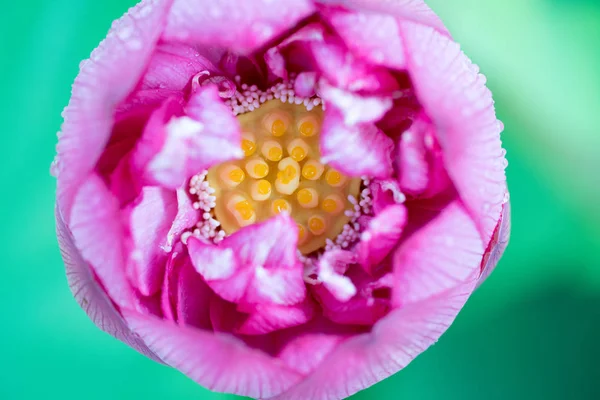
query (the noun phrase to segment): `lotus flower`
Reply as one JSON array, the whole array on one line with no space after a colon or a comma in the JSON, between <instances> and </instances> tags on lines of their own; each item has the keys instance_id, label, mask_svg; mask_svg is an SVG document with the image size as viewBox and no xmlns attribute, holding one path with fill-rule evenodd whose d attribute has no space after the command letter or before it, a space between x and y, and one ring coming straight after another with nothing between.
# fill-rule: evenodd
<instances>
[{"instance_id":1,"label":"lotus flower","mask_svg":"<svg viewBox=\"0 0 600 400\"><path fill-rule=\"evenodd\" d=\"M434 13L421 0L246 0L144 0L113 24L108 36L81 66L64 119L51 172L57 177L56 229L73 296L97 326L152 359L175 368L211 390L265 399L335 399L349 396L399 371L442 336L474 289L490 274L505 248L509 233L509 206L505 175L506 161L491 95L477 69L462 52Z\"/></svg>"}]
</instances>

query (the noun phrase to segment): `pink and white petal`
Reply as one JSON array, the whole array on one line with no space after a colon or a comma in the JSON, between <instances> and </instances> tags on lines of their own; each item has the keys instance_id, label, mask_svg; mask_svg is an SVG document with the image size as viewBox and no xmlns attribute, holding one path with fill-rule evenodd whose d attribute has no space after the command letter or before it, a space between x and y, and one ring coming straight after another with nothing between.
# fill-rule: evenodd
<instances>
[{"instance_id":1,"label":"pink and white petal","mask_svg":"<svg viewBox=\"0 0 600 400\"><path fill-rule=\"evenodd\" d=\"M191 261L196 271L200 274L211 289L223 299L233 303L238 303L243 299L253 278L253 270L248 266L242 263L237 255L232 248L222 245L218 246L210 243L206 243L193 236L188 239L187 245Z\"/></svg>"},{"instance_id":2,"label":"pink and white petal","mask_svg":"<svg viewBox=\"0 0 600 400\"><path fill-rule=\"evenodd\" d=\"M199 1L175 0L164 33L164 39L199 44L212 47L225 48L237 53L246 54L252 53L270 41L294 27L296 23L312 14L315 10L311 0L286 0L286 2L274 2L267 0L254 0L242 2L231 0L223 0L206 4Z\"/></svg>"},{"instance_id":3,"label":"pink and white petal","mask_svg":"<svg viewBox=\"0 0 600 400\"><path fill-rule=\"evenodd\" d=\"M381 212L390 205L398 204L402 204L406 201L406 197L400 188L398 182L394 179L387 179L385 180L379 180L371 183L370 188L372 196L373 208L374 213L377 214Z\"/></svg>"},{"instance_id":4,"label":"pink and white petal","mask_svg":"<svg viewBox=\"0 0 600 400\"><path fill-rule=\"evenodd\" d=\"M57 239L66 271L67 280L74 297L79 305L86 313L95 325L112 336L157 362L161 362L159 358L135 335L130 331L122 317L116 309L111 300L95 279L92 271L75 246L73 237L60 213L57 206L55 211Z\"/></svg>"},{"instance_id":5,"label":"pink and white petal","mask_svg":"<svg viewBox=\"0 0 600 400\"><path fill-rule=\"evenodd\" d=\"M129 218L129 229L131 237L131 248L128 255L127 268L128 278L143 296L151 296L158 292L162 284L166 264L168 260L168 254L165 250L168 234L177 212L177 198L176 193L159 187L144 187L138 202L131 211Z\"/></svg>"},{"instance_id":6,"label":"pink and white petal","mask_svg":"<svg viewBox=\"0 0 600 400\"><path fill-rule=\"evenodd\" d=\"M168 233L165 247L165 251L170 252L175 243L186 229L193 227L199 218L199 211L193 208L193 204L185 189L179 188L177 191L177 213Z\"/></svg>"},{"instance_id":7,"label":"pink and white petal","mask_svg":"<svg viewBox=\"0 0 600 400\"><path fill-rule=\"evenodd\" d=\"M502 124L497 120L490 91L485 87L485 78L461 51L458 44L431 28L404 21L401 25L401 31L407 48L409 71L418 97L426 112L435 125L438 140L443 151L446 168L461 198L474 218L484 243L489 241L500 218L506 186L505 170L506 162L500 139Z\"/></svg>"},{"instance_id":8,"label":"pink and white petal","mask_svg":"<svg viewBox=\"0 0 600 400\"><path fill-rule=\"evenodd\" d=\"M510 202L507 201L504 205L502 211L501 218L489 244L482 262L481 274L478 285L482 283L486 280L496 267L508 244L511 230L511 221Z\"/></svg>"},{"instance_id":9,"label":"pink and white petal","mask_svg":"<svg viewBox=\"0 0 600 400\"><path fill-rule=\"evenodd\" d=\"M211 390L218 392L233 393L254 398L269 398L280 394L298 382L302 376L288 368L280 361L267 355L261 351L250 348L240 340L228 334L209 332L189 327L181 327L169 321L163 321L156 318L126 311L124 316L131 329L167 364L179 370L199 384Z\"/></svg>"},{"instance_id":10,"label":"pink and white petal","mask_svg":"<svg viewBox=\"0 0 600 400\"><path fill-rule=\"evenodd\" d=\"M211 85L200 88L190 99L185 110L187 115L171 119L165 126L165 132L164 145L148 164L148 173L156 182L165 187L175 189L183 185L186 180L199 171L205 170L214 165L228 160L242 157L240 128L238 122L229 109L221 100L216 86Z\"/></svg>"},{"instance_id":11,"label":"pink and white petal","mask_svg":"<svg viewBox=\"0 0 600 400\"><path fill-rule=\"evenodd\" d=\"M335 299L341 302L346 302L356 295L357 290L352 280L344 275L349 265L357 261L354 253L348 251L338 250L332 250L325 253L319 260L317 268L317 272L318 280L322 283L324 288L328 290Z\"/></svg>"},{"instance_id":12,"label":"pink and white petal","mask_svg":"<svg viewBox=\"0 0 600 400\"><path fill-rule=\"evenodd\" d=\"M317 3L333 6L342 6L348 9L370 14L375 13L383 15L389 15L394 17L401 21L405 20L414 22L435 28L444 35L451 36L441 20L423 0L313 0Z\"/></svg>"},{"instance_id":13,"label":"pink and white petal","mask_svg":"<svg viewBox=\"0 0 600 400\"><path fill-rule=\"evenodd\" d=\"M398 149L396 163L399 173L399 182L400 186L405 193L413 195L419 194L423 192L427 189L429 182L429 167L427 157L427 150L425 144L425 136L427 132L433 130L431 124L421 119L417 119L408 130L402 133L397 149Z\"/></svg>"},{"instance_id":14,"label":"pink and white petal","mask_svg":"<svg viewBox=\"0 0 600 400\"><path fill-rule=\"evenodd\" d=\"M185 326L190 326L203 329L212 329L210 317L210 303L211 299L214 295L209 287L195 269L188 256L182 257L182 264L181 269L178 275L177 292L177 305L176 307L178 323Z\"/></svg>"},{"instance_id":15,"label":"pink and white petal","mask_svg":"<svg viewBox=\"0 0 600 400\"><path fill-rule=\"evenodd\" d=\"M338 324L349 325L371 326L388 313L391 307L389 299L374 298L369 294L359 290L354 296L349 299L343 301L337 298L331 290L324 285L318 285L313 287L313 295L317 298L323 309L323 315L330 320Z\"/></svg>"},{"instance_id":16,"label":"pink and white petal","mask_svg":"<svg viewBox=\"0 0 600 400\"><path fill-rule=\"evenodd\" d=\"M301 325L306 323L312 319L315 313L315 304L309 298L298 304L289 306L275 305L257 305L254 309L236 330L236 333L246 335L261 335Z\"/></svg>"},{"instance_id":17,"label":"pink and white petal","mask_svg":"<svg viewBox=\"0 0 600 400\"><path fill-rule=\"evenodd\" d=\"M261 266L267 269L295 269L299 264L296 253L298 232L296 223L288 216L284 214L280 214L261 223L254 224L239 230L233 234L226 237L222 243L222 247L227 247L233 249L241 265L256 266Z\"/></svg>"},{"instance_id":18,"label":"pink and white petal","mask_svg":"<svg viewBox=\"0 0 600 400\"><path fill-rule=\"evenodd\" d=\"M74 199L71 214L70 222L68 226L73 236L75 245L83 258L91 267L94 272L105 287L110 298L120 307L133 307L133 290L127 279L125 269L124 228L121 223L121 215L118 201L110 192L100 177L95 173L90 175L79 188Z\"/></svg>"},{"instance_id":19,"label":"pink and white petal","mask_svg":"<svg viewBox=\"0 0 600 400\"><path fill-rule=\"evenodd\" d=\"M315 92L315 88L317 76L315 72L303 72L298 74L294 83L294 90L297 95L303 97L308 98L314 96Z\"/></svg>"},{"instance_id":20,"label":"pink and white petal","mask_svg":"<svg viewBox=\"0 0 600 400\"><path fill-rule=\"evenodd\" d=\"M113 117L116 107L130 92L138 82L144 70L165 23L167 13L171 5L172 0L158 1L144 0L114 23L105 40L92 53L91 57L80 65L80 71L73 86L71 99L63 114L64 120L57 147L56 169L57 176L57 202L68 223L74 198L79 187L96 165L110 137L113 124Z\"/></svg>"},{"instance_id":21,"label":"pink and white petal","mask_svg":"<svg viewBox=\"0 0 600 400\"><path fill-rule=\"evenodd\" d=\"M360 123L365 123L376 122L383 117L393 104L391 97L363 96L329 85L323 81L319 84L319 93L322 99L327 103L327 107L332 107L338 111L343 117L345 126L353 126Z\"/></svg>"},{"instance_id":22,"label":"pink and white petal","mask_svg":"<svg viewBox=\"0 0 600 400\"><path fill-rule=\"evenodd\" d=\"M358 249L358 254L361 265L367 273L371 274L378 265L387 257L397 244L401 236L407 221L407 211L405 205L397 204L387 207L370 220L367 228L361 235L361 240Z\"/></svg>"},{"instance_id":23,"label":"pink and white petal","mask_svg":"<svg viewBox=\"0 0 600 400\"><path fill-rule=\"evenodd\" d=\"M305 299L306 295L306 287L303 279L304 271L301 263L297 263L291 266L279 266L272 268L266 268L260 265L254 267L254 273L244 297L244 303L257 304L288 306L298 303Z\"/></svg>"},{"instance_id":24,"label":"pink and white petal","mask_svg":"<svg viewBox=\"0 0 600 400\"><path fill-rule=\"evenodd\" d=\"M327 163L350 176L368 176L383 179L389 177L393 172L391 154L394 145L392 140L373 124L360 124L353 126L345 125L342 115L328 109L323 123L320 144L323 163Z\"/></svg>"},{"instance_id":25,"label":"pink and white petal","mask_svg":"<svg viewBox=\"0 0 600 400\"><path fill-rule=\"evenodd\" d=\"M393 293L394 304L398 306L405 306L432 297L464 282L472 276L475 270L479 273L484 248L475 223L459 201L455 200L449 204L435 217L427 224L411 235L407 240L403 242L394 255L394 273L395 283Z\"/></svg>"},{"instance_id":26,"label":"pink and white petal","mask_svg":"<svg viewBox=\"0 0 600 400\"><path fill-rule=\"evenodd\" d=\"M369 13L336 9L326 13L326 18L338 34L353 53L373 64L395 69L404 69L406 64L404 47L400 35L397 19L390 14Z\"/></svg>"},{"instance_id":27,"label":"pink and white petal","mask_svg":"<svg viewBox=\"0 0 600 400\"><path fill-rule=\"evenodd\" d=\"M339 344L309 376L286 392L277 396L272 400L333 399L345 398L394 374L405 367L416 357L437 341L452 323L474 288L476 276L472 275L467 281L434 297L393 311L374 326L371 332L357 335Z\"/></svg>"}]
</instances>

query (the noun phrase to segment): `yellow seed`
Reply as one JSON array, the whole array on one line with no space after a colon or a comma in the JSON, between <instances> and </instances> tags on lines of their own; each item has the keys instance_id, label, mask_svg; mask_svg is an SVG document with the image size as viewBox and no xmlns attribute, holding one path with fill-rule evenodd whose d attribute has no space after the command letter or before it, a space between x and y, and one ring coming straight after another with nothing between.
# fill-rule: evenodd
<instances>
[{"instance_id":1,"label":"yellow seed","mask_svg":"<svg viewBox=\"0 0 600 400\"><path fill-rule=\"evenodd\" d=\"M246 200L238 202L235 206L235 209L240 215L244 220L249 220L253 217L254 212L250 203Z\"/></svg>"},{"instance_id":2,"label":"yellow seed","mask_svg":"<svg viewBox=\"0 0 600 400\"><path fill-rule=\"evenodd\" d=\"M277 180L276 178L275 184L276 188L279 193L287 195L291 195L298 187L299 183L299 179L300 167L298 163L290 157L287 157L279 162L278 167Z\"/></svg>"},{"instance_id":3,"label":"yellow seed","mask_svg":"<svg viewBox=\"0 0 600 400\"><path fill-rule=\"evenodd\" d=\"M322 164L315 160L308 160L304 165L302 169L302 175L305 179L312 180L316 180L320 178L324 170L324 168Z\"/></svg>"},{"instance_id":4,"label":"yellow seed","mask_svg":"<svg viewBox=\"0 0 600 400\"><path fill-rule=\"evenodd\" d=\"M298 203L304 208L313 208L317 206L318 202L318 194L315 189L309 188L305 188L298 191L297 196Z\"/></svg>"},{"instance_id":5,"label":"yellow seed","mask_svg":"<svg viewBox=\"0 0 600 400\"><path fill-rule=\"evenodd\" d=\"M307 143L303 139L297 138L288 143L287 150L289 154L295 161L299 162L303 160L307 155L310 149Z\"/></svg>"},{"instance_id":6,"label":"yellow seed","mask_svg":"<svg viewBox=\"0 0 600 400\"><path fill-rule=\"evenodd\" d=\"M286 200L282 199L276 199L272 204L272 212L275 214L279 214L283 212L291 213L292 209L291 205Z\"/></svg>"},{"instance_id":7,"label":"yellow seed","mask_svg":"<svg viewBox=\"0 0 600 400\"><path fill-rule=\"evenodd\" d=\"M260 180L258 183L258 192L263 195L268 194L271 192L271 183L266 180Z\"/></svg>"},{"instance_id":8,"label":"yellow seed","mask_svg":"<svg viewBox=\"0 0 600 400\"><path fill-rule=\"evenodd\" d=\"M266 162L259 158L253 158L246 162L245 168L249 176L255 179L260 179L266 177L269 172L269 168Z\"/></svg>"},{"instance_id":9,"label":"yellow seed","mask_svg":"<svg viewBox=\"0 0 600 400\"><path fill-rule=\"evenodd\" d=\"M278 161L282 159L283 153L281 145L277 141L271 140L267 140L262 146L261 150L264 157L271 161Z\"/></svg>"},{"instance_id":10,"label":"yellow seed","mask_svg":"<svg viewBox=\"0 0 600 400\"><path fill-rule=\"evenodd\" d=\"M281 149L280 149L276 147L273 147L270 149L269 150L267 158L271 161L279 161L283 155Z\"/></svg>"},{"instance_id":11,"label":"yellow seed","mask_svg":"<svg viewBox=\"0 0 600 400\"><path fill-rule=\"evenodd\" d=\"M295 147L291 152L290 154L292 158L296 161L300 162L301 161L306 157L306 153L304 149L300 147Z\"/></svg>"},{"instance_id":12,"label":"yellow seed","mask_svg":"<svg viewBox=\"0 0 600 400\"><path fill-rule=\"evenodd\" d=\"M286 130L286 126L285 122L280 119L276 119L273 123L271 127L271 132L273 136L279 137L283 136Z\"/></svg>"},{"instance_id":13,"label":"yellow seed","mask_svg":"<svg viewBox=\"0 0 600 400\"><path fill-rule=\"evenodd\" d=\"M303 225L299 224L297 224L298 232L298 244L301 244L306 241L307 236L306 234L306 230Z\"/></svg>"},{"instance_id":14,"label":"yellow seed","mask_svg":"<svg viewBox=\"0 0 600 400\"><path fill-rule=\"evenodd\" d=\"M326 197L323 201L321 207L325 212L332 214L338 214L342 211L343 207L343 203L341 197L337 195L333 194Z\"/></svg>"},{"instance_id":15,"label":"yellow seed","mask_svg":"<svg viewBox=\"0 0 600 400\"><path fill-rule=\"evenodd\" d=\"M326 174L325 178L327 183L332 186L334 187L338 187L343 185L346 181L346 177L345 177L338 171L334 169L330 169Z\"/></svg>"},{"instance_id":16,"label":"yellow seed","mask_svg":"<svg viewBox=\"0 0 600 400\"><path fill-rule=\"evenodd\" d=\"M309 123L308 121L301 124L299 129L301 134L304 136L309 137L314 135L314 126L310 121Z\"/></svg>"},{"instance_id":17,"label":"yellow seed","mask_svg":"<svg viewBox=\"0 0 600 400\"><path fill-rule=\"evenodd\" d=\"M309 230L315 235L319 235L323 233L325 230L326 225L324 220L323 217L319 216L313 216L309 218L308 223Z\"/></svg>"},{"instance_id":18,"label":"yellow seed","mask_svg":"<svg viewBox=\"0 0 600 400\"><path fill-rule=\"evenodd\" d=\"M240 183L244 180L245 176L244 172L239 168L234 168L236 169L232 169L229 173L229 177L232 181L236 183Z\"/></svg>"},{"instance_id":19,"label":"yellow seed","mask_svg":"<svg viewBox=\"0 0 600 400\"><path fill-rule=\"evenodd\" d=\"M242 140L242 149L243 151L245 156L248 157L255 153L256 147L255 143L251 142L248 140Z\"/></svg>"}]
</instances>

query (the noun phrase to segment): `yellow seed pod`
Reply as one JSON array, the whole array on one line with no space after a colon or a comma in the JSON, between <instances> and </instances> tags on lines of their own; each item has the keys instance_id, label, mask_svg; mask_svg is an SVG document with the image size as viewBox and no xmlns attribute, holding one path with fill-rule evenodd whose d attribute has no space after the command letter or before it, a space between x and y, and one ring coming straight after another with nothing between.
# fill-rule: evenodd
<instances>
[{"instance_id":1,"label":"yellow seed pod","mask_svg":"<svg viewBox=\"0 0 600 400\"><path fill-rule=\"evenodd\" d=\"M320 124L318 119L312 115L307 115L297 121L297 129L301 136L308 137L316 136L319 132L319 128Z\"/></svg>"},{"instance_id":2,"label":"yellow seed pod","mask_svg":"<svg viewBox=\"0 0 600 400\"><path fill-rule=\"evenodd\" d=\"M267 163L262 159L258 158L254 158L247 161L245 165L245 169L248 175L252 178L257 179L261 179L267 176L269 172L269 167Z\"/></svg>"},{"instance_id":3,"label":"yellow seed pod","mask_svg":"<svg viewBox=\"0 0 600 400\"><path fill-rule=\"evenodd\" d=\"M278 199L277 199L272 202L271 209L273 214L279 214L283 212L290 214L292 213L292 207L288 201L284 199L280 198Z\"/></svg>"},{"instance_id":4,"label":"yellow seed pod","mask_svg":"<svg viewBox=\"0 0 600 400\"><path fill-rule=\"evenodd\" d=\"M285 134L289 126L291 118L288 114L283 112L277 111L273 111L265 116L263 123L264 128L272 135L276 137L280 137Z\"/></svg>"},{"instance_id":5,"label":"yellow seed pod","mask_svg":"<svg viewBox=\"0 0 600 400\"><path fill-rule=\"evenodd\" d=\"M241 144L245 157L249 157L253 155L256 151L257 148L255 136L251 133L247 132L243 132L245 133L242 133L242 142Z\"/></svg>"},{"instance_id":6,"label":"yellow seed pod","mask_svg":"<svg viewBox=\"0 0 600 400\"><path fill-rule=\"evenodd\" d=\"M299 190L297 194L297 200L301 207L306 208L313 208L317 206L319 198L318 193L315 189L311 188L304 188Z\"/></svg>"},{"instance_id":7,"label":"yellow seed pod","mask_svg":"<svg viewBox=\"0 0 600 400\"><path fill-rule=\"evenodd\" d=\"M306 179L314 181L319 179L322 175L324 171L324 165L319 162L315 160L309 160L305 162L302 168L302 176Z\"/></svg>"},{"instance_id":8,"label":"yellow seed pod","mask_svg":"<svg viewBox=\"0 0 600 400\"><path fill-rule=\"evenodd\" d=\"M305 159L308 154L310 149L306 142L302 139L296 138L289 143L287 147L288 154L292 157L295 161L300 162Z\"/></svg>"},{"instance_id":9,"label":"yellow seed pod","mask_svg":"<svg viewBox=\"0 0 600 400\"><path fill-rule=\"evenodd\" d=\"M330 168L327 172L325 176L325 179L328 184L333 187L341 187L347 182L348 178L338 171L336 169Z\"/></svg>"},{"instance_id":10,"label":"yellow seed pod","mask_svg":"<svg viewBox=\"0 0 600 400\"><path fill-rule=\"evenodd\" d=\"M256 201L264 201L268 199L271 195L272 191L271 183L268 181L263 179L253 182L251 186L251 197Z\"/></svg>"},{"instance_id":11,"label":"yellow seed pod","mask_svg":"<svg viewBox=\"0 0 600 400\"><path fill-rule=\"evenodd\" d=\"M321 205L322 210L329 214L336 215L342 212L344 208L344 203L340 195L334 194L326 196Z\"/></svg>"},{"instance_id":12,"label":"yellow seed pod","mask_svg":"<svg viewBox=\"0 0 600 400\"><path fill-rule=\"evenodd\" d=\"M251 203L243 196L239 194L233 194L229 199L226 206L229 212L234 218L238 225L241 227L247 226L255 222L256 222L256 213Z\"/></svg>"},{"instance_id":13,"label":"yellow seed pod","mask_svg":"<svg viewBox=\"0 0 600 400\"><path fill-rule=\"evenodd\" d=\"M300 167L298 163L290 157L287 157L279 162L278 166L278 170L277 177L275 183L276 189L280 194L290 195L297 189L299 185L300 171Z\"/></svg>"},{"instance_id":14,"label":"yellow seed pod","mask_svg":"<svg viewBox=\"0 0 600 400\"><path fill-rule=\"evenodd\" d=\"M326 228L327 225L325 220L322 216L318 215L313 215L315 216L311 216L308 220L308 228L311 233L315 235L320 235L325 232Z\"/></svg>"},{"instance_id":15,"label":"yellow seed pod","mask_svg":"<svg viewBox=\"0 0 600 400\"><path fill-rule=\"evenodd\" d=\"M280 143L274 140L268 140L263 143L261 149L261 153L267 160L271 161L276 162L281 160L283 156L283 152L282 147Z\"/></svg>"},{"instance_id":16,"label":"yellow seed pod","mask_svg":"<svg viewBox=\"0 0 600 400\"><path fill-rule=\"evenodd\" d=\"M241 183L245 180L245 174L243 170L239 166L231 164L226 164L220 168L219 176L221 181L226 187L231 188L237 187Z\"/></svg>"}]
</instances>

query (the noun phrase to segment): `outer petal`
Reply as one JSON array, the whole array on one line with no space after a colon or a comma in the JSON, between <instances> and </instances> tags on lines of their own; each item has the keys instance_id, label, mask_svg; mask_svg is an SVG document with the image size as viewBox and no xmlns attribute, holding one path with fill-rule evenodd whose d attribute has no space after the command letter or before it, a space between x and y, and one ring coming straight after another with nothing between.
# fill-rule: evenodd
<instances>
[{"instance_id":1,"label":"outer petal","mask_svg":"<svg viewBox=\"0 0 600 400\"><path fill-rule=\"evenodd\" d=\"M164 130L157 130L158 134L164 134L164 144L160 150L152 159L148 165L148 172L156 182L166 187L175 189L181 186L187 178L198 172L224 161L243 156L239 124L229 109L222 103L216 86L211 85L200 88L190 100L186 108L186 116L171 119L166 125Z\"/></svg>"},{"instance_id":2,"label":"outer petal","mask_svg":"<svg viewBox=\"0 0 600 400\"><path fill-rule=\"evenodd\" d=\"M214 295L202 278L195 270L188 256L184 254L181 258L182 265L178 275L177 292L177 322L182 325L192 326L197 328L210 329L211 325L209 312L210 308L210 300Z\"/></svg>"},{"instance_id":3,"label":"outer petal","mask_svg":"<svg viewBox=\"0 0 600 400\"><path fill-rule=\"evenodd\" d=\"M321 143L322 162L328 163L346 174L353 176L361 176L365 175L377 178L387 178L393 173L392 167L391 154L393 147L393 141L373 124L360 124L353 126L345 125L342 116L338 113L328 109L322 126Z\"/></svg>"},{"instance_id":4,"label":"outer petal","mask_svg":"<svg viewBox=\"0 0 600 400\"><path fill-rule=\"evenodd\" d=\"M405 305L415 303L437 295L470 279L479 269L483 255L484 248L474 222L464 208L458 201L454 201L444 208L438 216L410 236L399 248L394 257L394 263L395 285L393 293L393 297L395 305Z\"/></svg>"},{"instance_id":5,"label":"outer petal","mask_svg":"<svg viewBox=\"0 0 600 400\"><path fill-rule=\"evenodd\" d=\"M489 244L482 262L482 272L479 281L479 286L492 273L505 250L508 244L511 230L511 220L510 203L506 202L503 207L501 218Z\"/></svg>"},{"instance_id":6,"label":"outer petal","mask_svg":"<svg viewBox=\"0 0 600 400\"><path fill-rule=\"evenodd\" d=\"M132 247L129 257L127 268L128 274L130 279L144 296L151 296L159 290L162 284L165 267L169 256L165 250L169 231L177 212L177 199L175 193L158 187L143 187L140 201L132 210L130 216L130 231L132 242Z\"/></svg>"},{"instance_id":7,"label":"outer petal","mask_svg":"<svg viewBox=\"0 0 600 400\"><path fill-rule=\"evenodd\" d=\"M121 216L118 201L110 192L100 177L93 173L81 186L74 199L69 226L74 238L74 242L82 257L92 268L99 278L113 301L122 307L133 307L133 289L129 284L125 275L124 228L121 224Z\"/></svg>"},{"instance_id":8,"label":"outer petal","mask_svg":"<svg viewBox=\"0 0 600 400\"><path fill-rule=\"evenodd\" d=\"M313 399L334 400L345 398L390 376L406 366L418 355L436 342L453 321L474 288L476 276L472 275L466 282L433 298L415 303L394 311L376 324L371 332L358 335L346 340L327 356L320 366L305 379L288 391L275 398L278 400L294 400Z\"/></svg>"},{"instance_id":9,"label":"outer petal","mask_svg":"<svg viewBox=\"0 0 600 400\"><path fill-rule=\"evenodd\" d=\"M57 208L56 209L56 231L59 245L66 270L66 275L72 292L76 300L95 325L104 331L155 361L160 362L159 358L136 336L131 332L107 295L98 284L89 267L75 246L73 238Z\"/></svg>"},{"instance_id":10,"label":"outer petal","mask_svg":"<svg viewBox=\"0 0 600 400\"><path fill-rule=\"evenodd\" d=\"M361 264L367 273L372 273L374 268L384 260L396 245L402 233L407 220L407 214L405 205L396 204L388 207L383 210L370 221L366 230L362 233L358 253Z\"/></svg>"},{"instance_id":11,"label":"outer petal","mask_svg":"<svg viewBox=\"0 0 600 400\"><path fill-rule=\"evenodd\" d=\"M73 86L71 99L63 114L64 120L57 147L57 200L62 213L66 216L68 223L73 199L79 186L95 166L110 136L113 122L113 114L116 107L136 85L154 48L164 24L167 12L171 4L171 0L156 1L144 0L120 19L115 22L107 37L92 54L89 60L84 61Z\"/></svg>"},{"instance_id":12,"label":"outer petal","mask_svg":"<svg viewBox=\"0 0 600 400\"><path fill-rule=\"evenodd\" d=\"M208 332L192 328L180 327L171 322L130 312L125 312L125 319L133 331L166 363L179 370L201 385L214 391L232 393L255 398L266 398L278 395L292 386L302 378L299 374L290 370L279 360L269 357L261 351L248 348L242 341L228 334Z\"/></svg>"},{"instance_id":13,"label":"outer petal","mask_svg":"<svg viewBox=\"0 0 600 400\"><path fill-rule=\"evenodd\" d=\"M409 71L418 97L437 129L437 136L444 153L446 168L469 212L473 215L485 244L489 241L500 217L506 187L504 170L506 163L500 140L501 124L496 118L491 94L485 85L485 78L479 74L478 70L460 50L459 45L431 28L403 21L401 28L409 56Z\"/></svg>"},{"instance_id":14,"label":"outer petal","mask_svg":"<svg viewBox=\"0 0 600 400\"><path fill-rule=\"evenodd\" d=\"M399 69L405 68L405 54L399 31L397 19L391 14L368 13L357 11L344 11L337 10L327 13L327 18L348 47L356 54L373 64L386 66L390 68Z\"/></svg>"},{"instance_id":15,"label":"outer petal","mask_svg":"<svg viewBox=\"0 0 600 400\"><path fill-rule=\"evenodd\" d=\"M383 15L391 15L401 21L406 20L433 27L445 35L450 36L442 21L423 0L314 0L315 2L328 5L337 5L345 7L349 9L370 14L374 12Z\"/></svg>"},{"instance_id":16,"label":"outer petal","mask_svg":"<svg viewBox=\"0 0 600 400\"><path fill-rule=\"evenodd\" d=\"M264 0L254 0L241 2L233 0L223 0L208 3L200 1L180 0L175 0L164 34L165 39L178 41L193 42L208 46L225 47L235 52L248 54L253 52L265 44L293 27L297 22L313 13L314 7L310 0L288 0L284 2Z\"/></svg>"}]
</instances>

